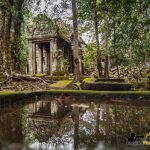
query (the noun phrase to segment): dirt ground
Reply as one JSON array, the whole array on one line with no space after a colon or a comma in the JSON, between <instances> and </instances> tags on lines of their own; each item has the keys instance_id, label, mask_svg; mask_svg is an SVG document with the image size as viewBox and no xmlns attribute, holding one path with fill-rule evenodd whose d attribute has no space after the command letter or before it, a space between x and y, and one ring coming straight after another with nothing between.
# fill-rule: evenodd
<instances>
[{"instance_id":1,"label":"dirt ground","mask_svg":"<svg viewBox=\"0 0 150 150\"><path fill-rule=\"evenodd\" d=\"M50 84L52 83L49 83L44 80L36 78L27 79L25 78L11 78L7 80L6 81L1 83L0 86L0 91L23 91L28 90L32 91L39 90L46 90L50 89Z\"/></svg>"}]
</instances>

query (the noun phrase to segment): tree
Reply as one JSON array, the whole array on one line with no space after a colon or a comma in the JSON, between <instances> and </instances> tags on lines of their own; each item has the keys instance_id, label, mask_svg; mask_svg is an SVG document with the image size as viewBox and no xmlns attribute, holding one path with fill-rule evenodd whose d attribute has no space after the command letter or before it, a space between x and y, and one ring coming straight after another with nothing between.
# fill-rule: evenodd
<instances>
[{"instance_id":1,"label":"tree","mask_svg":"<svg viewBox=\"0 0 150 150\"><path fill-rule=\"evenodd\" d=\"M101 59L101 54L100 50L99 37L98 26L98 22L97 7L97 0L94 0L94 4L92 5L94 5L93 10L94 8L94 20L95 30L96 44L96 49L97 59L97 63L98 75L99 77L102 76L102 72Z\"/></svg>"},{"instance_id":2,"label":"tree","mask_svg":"<svg viewBox=\"0 0 150 150\"><path fill-rule=\"evenodd\" d=\"M78 26L77 11L76 0L72 0L72 6L73 22L73 42L72 40L73 45L74 59L74 81L80 81L80 73L79 58L79 50L77 49L79 49L78 45L79 47L78 38Z\"/></svg>"},{"instance_id":3,"label":"tree","mask_svg":"<svg viewBox=\"0 0 150 150\"><path fill-rule=\"evenodd\" d=\"M6 1L2 0L0 3L0 13L1 17L0 18L0 22L2 23L0 27L1 38L0 53L0 59L1 66L0 71L3 72L10 74L11 74L12 70L15 70L20 71L21 69L20 65L22 65L22 59L21 57L23 53L23 46L21 45L22 39L22 26L24 22L24 12L28 3L28 1L26 0L20 0L16 1L14 0L10 0Z\"/></svg>"},{"instance_id":4,"label":"tree","mask_svg":"<svg viewBox=\"0 0 150 150\"><path fill-rule=\"evenodd\" d=\"M109 38L109 27L108 29L109 24L109 20L108 16L109 18L108 13L108 0L104 0L104 5L103 9L104 17L104 25L105 39L105 64L104 75L107 79L109 75L109 44L108 46Z\"/></svg>"},{"instance_id":5,"label":"tree","mask_svg":"<svg viewBox=\"0 0 150 150\"><path fill-rule=\"evenodd\" d=\"M12 18L12 14L10 9L13 5L13 1L9 0L10 1L4 1L4 0L0 2L0 13L1 17L0 20L1 24L0 28L1 38L0 53L1 65L0 71L5 71L10 72L12 68L11 65L11 55L10 42L11 28Z\"/></svg>"},{"instance_id":6,"label":"tree","mask_svg":"<svg viewBox=\"0 0 150 150\"><path fill-rule=\"evenodd\" d=\"M82 22L87 22L88 26L86 30L86 24L83 28L85 29L83 31L85 32L90 30L91 28L94 29L94 33L93 31L92 31L94 35L94 39L96 43L96 48L94 47L95 48L96 60L96 66L98 73L99 78L101 75L102 77L102 72L101 59L102 55L100 47L99 36L99 28L100 16L101 16L99 8L100 2L97 0L91 1L93 0L80 0L79 3L79 17ZM93 27L94 25L94 28Z\"/></svg>"}]
</instances>

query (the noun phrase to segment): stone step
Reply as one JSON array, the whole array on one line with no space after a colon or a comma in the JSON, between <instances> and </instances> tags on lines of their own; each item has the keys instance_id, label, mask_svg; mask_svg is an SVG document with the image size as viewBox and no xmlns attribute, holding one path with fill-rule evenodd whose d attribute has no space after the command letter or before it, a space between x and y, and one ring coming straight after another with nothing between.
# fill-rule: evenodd
<instances>
[{"instance_id":1,"label":"stone step","mask_svg":"<svg viewBox=\"0 0 150 150\"><path fill-rule=\"evenodd\" d=\"M107 82L95 82L91 83L87 83L82 85L82 89L86 90L90 90L105 91L127 91L131 90L131 84L123 83L109 82L105 83Z\"/></svg>"},{"instance_id":2,"label":"stone step","mask_svg":"<svg viewBox=\"0 0 150 150\"><path fill-rule=\"evenodd\" d=\"M54 71L53 76L63 76L68 74L68 72L60 71L59 72L55 72Z\"/></svg>"},{"instance_id":3,"label":"stone step","mask_svg":"<svg viewBox=\"0 0 150 150\"><path fill-rule=\"evenodd\" d=\"M105 82L115 82L124 83L125 81L125 79L121 79L113 78L99 78L94 81L96 82L102 82L100 81Z\"/></svg>"},{"instance_id":4,"label":"stone step","mask_svg":"<svg viewBox=\"0 0 150 150\"><path fill-rule=\"evenodd\" d=\"M67 89L71 88L72 84L73 84L73 80L63 80L59 81L50 85L50 88L53 89Z\"/></svg>"}]
</instances>

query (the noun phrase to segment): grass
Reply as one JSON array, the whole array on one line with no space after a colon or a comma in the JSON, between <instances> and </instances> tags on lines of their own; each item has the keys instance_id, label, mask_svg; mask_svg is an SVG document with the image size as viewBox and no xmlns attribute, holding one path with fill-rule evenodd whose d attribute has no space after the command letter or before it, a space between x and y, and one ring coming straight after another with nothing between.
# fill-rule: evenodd
<instances>
[{"instance_id":1,"label":"grass","mask_svg":"<svg viewBox=\"0 0 150 150\"><path fill-rule=\"evenodd\" d=\"M54 90L41 91L37 91L29 92L31 91L10 92L12 91L4 92L0 92L0 104L3 104L10 101L14 102L17 101L25 101L36 96L40 97L43 96L53 97L61 95L63 93L67 93L77 98L77 100L84 100L88 101L91 100L95 100L100 102L104 100L113 100L117 99L122 100L128 100L132 102L132 100L135 102L141 102L146 101L149 105L150 99L150 91L102 91L76 90L68 90L52 89Z\"/></svg>"},{"instance_id":2,"label":"grass","mask_svg":"<svg viewBox=\"0 0 150 150\"><path fill-rule=\"evenodd\" d=\"M18 92L10 91L0 91L0 96L5 95L5 96L9 95L20 94L24 94L37 93L41 92L43 93L47 92L45 93L59 93L63 92L61 93L67 93L65 92L70 93L76 93L78 94L83 93L98 94L142 94L146 95L144 94L148 95L146 94L150 95L150 91L97 91L93 90L95 91L89 90L49 90L45 91L32 91L34 92L26 91L16 91Z\"/></svg>"}]
</instances>

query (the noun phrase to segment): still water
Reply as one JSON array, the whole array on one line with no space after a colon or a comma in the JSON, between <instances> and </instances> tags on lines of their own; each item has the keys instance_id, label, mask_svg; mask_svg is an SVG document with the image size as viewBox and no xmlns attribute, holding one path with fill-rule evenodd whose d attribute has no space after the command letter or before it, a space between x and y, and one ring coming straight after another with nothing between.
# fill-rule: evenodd
<instances>
[{"instance_id":1,"label":"still water","mask_svg":"<svg viewBox=\"0 0 150 150\"><path fill-rule=\"evenodd\" d=\"M28 100L28 102L21 105L21 101L16 104L8 104L0 107L0 150L5 145L10 145L13 143L18 143L29 146L32 150L72 150L74 149L89 150L145 150L150 149L150 145L142 145L143 141L150 141L150 137L142 137L150 132L150 105L136 106L138 105L132 105L128 103L123 103L118 100L119 103L98 103L93 101L88 100L86 103L81 101L70 100L69 102L59 99L42 98L37 100L37 99ZM134 144L127 142L132 132L137 135Z\"/></svg>"}]
</instances>

